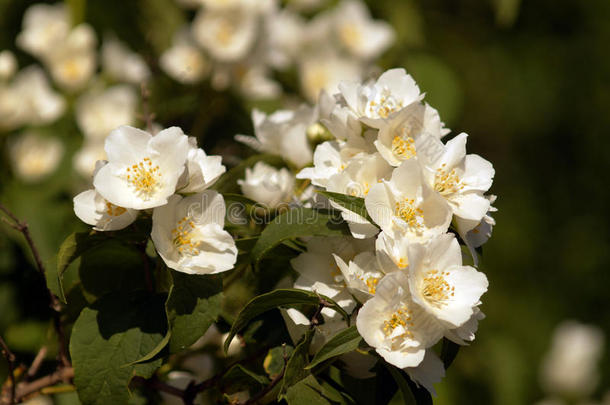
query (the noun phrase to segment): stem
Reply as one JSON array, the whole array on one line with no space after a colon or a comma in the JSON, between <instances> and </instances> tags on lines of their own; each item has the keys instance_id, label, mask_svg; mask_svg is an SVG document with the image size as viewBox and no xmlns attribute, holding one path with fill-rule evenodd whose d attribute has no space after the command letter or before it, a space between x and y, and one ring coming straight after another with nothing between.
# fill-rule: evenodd
<instances>
[{"instance_id":1,"label":"stem","mask_svg":"<svg viewBox=\"0 0 610 405\"><path fill-rule=\"evenodd\" d=\"M14 369L15 355L12 353L2 337L0 337L0 345L2 348L2 353L6 359L8 364L8 368L9 376L8 376L10 383L10 391L9 404L11 405L15 403L16 393L16 384L15 380Z\"/></svg>"},{"instance_id":2,"label":"stem","mask_svg":"<svg viewBox=\"0 0 610 405\"><path fill-rule=\"evenodd\" d=\"M59 348L58 352L60 362L63 367L69 367L71 366L67 352L65 334L61 320L61 305L58 298L47 288L50 302L50 306L53 311L53 323L57 335ZM46 270L41 258L38 250L32 238L27 224L25 221L21 221L9 210L2 204L0 202L0 210L6 214L15 224L10 224L13 228L22 233L31 251L38 270L43 277L46 285Z\"/></svg>"},{"instance_id":3,"label":"stem","mask_svg":"<svg viewBox=\"0 0 610 405\"><path fill-rule=\"evenodd\" d=\"M47 349L44 345L38 352L27 372L26 374L26 378L28 381L32 379L37 373L47 353Z\"/></svg>"}]
</instances>

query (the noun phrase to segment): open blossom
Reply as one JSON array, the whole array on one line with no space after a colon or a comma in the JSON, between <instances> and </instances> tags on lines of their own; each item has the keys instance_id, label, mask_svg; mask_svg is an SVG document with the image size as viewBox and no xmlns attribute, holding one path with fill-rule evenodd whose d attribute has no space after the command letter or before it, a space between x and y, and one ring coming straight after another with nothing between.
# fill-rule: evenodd
<instances>
[{"instance_id":1,"label":"open blossom","mask_svg":"<svg viewBox=\"0 0 610 405\"><path fill-rule=\"evenodd\" d=\"M454 214L460 218L480 222L489 210L491 202L483 195L491 186L495 172L491 163L477 155L472 154L466 155L466 143L467 135L463 133L450 140L446 145L439 145L441 153L432 156L424 154L420 159L424 167L424 175L428 184L437 192L445 198Z\"/></svg>"},{"instance_id":2,"label":"open blossom","mask_svg":"<svg viewBox=\"0 0 610 405\"><path fill-rule=\"evenodd\" d=\"M345 169L331 177L326 186L327 191L355 196L364 198L369 192L372 186L383 180L389 179L391 175L391 168L379 154L374 154L370 155L365 155L351 160ZM363 217L330 200L333 207L342 211L342 216L348 223L353 236L359 238L369 237L373 236L378 232L378 228Z\"/></svg>"},{"instance_id":3,"label":"open blossom","mask_svg":"<svg viewBox=\"0 0 610 405\"><path fill-rule=\"evenodd\" d=\"M78 99L76 107L76 119L80 129L89 140L101 142L114 129L122 125L133 125L135 122L138 97L134 89L128 85L116 85L102 91L97 90L93 90L85 94Z\"/></svg>"},{"instance_id":4,"label":"open blossom","mask_svg":"<svg viewBox=\"0 0 610 405\"><path fill-rule=\"evenodd\" d=\"M257 162L253 168L246 168L245 179L237 181L242 191L245 196L270 208L276 208L283 203L287 203L291 201L294 195L294 189L295 179L293 174L287 168L277 169L263 162Z\"/></svg>"},{"instance_id":5,"label":"open blossom","mask_svg":"<svg viewBox=\"0 0 610 405\"><path fill-rule=\"evenodd\" d=\"M174 195L170 197L167 204L156 208L153 212L153 226L151 236L158 253L163 259L167 266L175 270L191 274L213 274L229 270L234 267L237 257L237 248L231 235L223 229L226 209L222 195L213 190L207 190L201 193L185 197Z\"/></svg>"},{"instance_id":6,"label":"open blossom","mask_svg":"<svg viewBox=\"0 0 610 405\"><path fill-rule=\"evenodd\" d=\"M258 33L258 16L245 8L235 7L236 8L218 9L200 9L192 25L192 33L195 40L201 46L215 59L222 62L235 62L245 57L253 47Z\"/></svg>"},{"instance_id":7,"label":"open blossom","mask_svg":"<svg viewBox=\"0 0 610 405\"><path fill-rule=\"evenodd\" d=\"M449 329L459 327L468 321L475 312L474 308L479 305L482 294L487 290L488 284L486 276L471 266L463 266L460 246L454 236L450 234L444 234L430 241L428 245L416 244L411 244L408 249L409 263L408 271L409 287L413 301Z\"/></svg>"},{"instance_id":8,"label":"open blossom","mask_svg":"<svg viewBox=\"0 0 610 405\"><path fill-rule=\"evenodd\" d=\"M335 254L333 256L342 275L343 281L350 292L359 302L365 302L375 294L377 285L386 273L379 266L375 254L370 251L365 251L357 255L347 262L339 256Z\"/></svg>"},{"instance_id":9,"label":"open blossom","mask_svg":"<svg viewBox=\"0 0 610 405\"><path fill-rule=\"evenodd\" d=\"M104 71L117 80L129 83L138 84L147 80L150 76L150 70L142 57L138 54L130 50L125 44L114 37L109 37L104 40L101 51L101 60Z\"/></svg>"},{"instance_id":10,"label":"open blossom","mask_svg":"<svg viewBox=\"0 0 610 405\"><path fill-rule=\"evenodd\" d=\"M391 25L383 21L373 21L370 16L369 12L365 3L359 0L343 0L333 12L335 16L334 26L341 45L347 49L350 53L359 58L366 59L372 59L377 57L390 46L394 39L394 32Z\"/></svg>"},{"instance_id":11,"label":"open blossom","mask_svg":"<svg viewBox=\"0 0 610 405\"><path fill-rule=\"evenodd\" d=\"M359 332L366 342L370 345L389 363L401 368L418 366L423 360L426 350L437 342L443 335L443 327L438 323L421 307L413 301L406 276L403 272L394 272L385 276L377 285L375 296L368 300L359 311L356 324Z\"/></svg>"},{"instance_id":12,"label":"open blossom","mask_svg":"<svg viewBox=\"0 0 610 405\"><path fill-rule=\"evenodd\" d=\"M16 42L19 47L35 56L40 57L54 51L57 45L63 41L69 33L71 26L68 9L66 5L61 3L51 5L45 4L36 4L28 8L24 14L22 31L17 37Z\"/></svg>"},{"instance_id":13,"label":"open blossom","mask_svg":"<svg viewBox=\"0 0 610 405\"><path fill-rule=\"evenodd\" d=\"M366 208L373 221L384 231L390 233L398 230L403 235L413 241L424 241L447 231L452 218L451 211L443 198L425 183L421 169L418 163L412 159L402 163L393 173L390 181L382 181L371 188L365 199Z\"/></svg>"},{"instance_id":14,"label":"open blossom","mask_svg":"<svg viewBox=\"0 0 610 405\"><path fill-rule=\"evenodd\" d=\"M348 237L313 237L307 243L307 251L291 260L291 265L300 274L293 287L297 288L312 291L325 295L333 299L343 308L349 312L355 307L356 303L349 290L337 260L338 258L344 264L354 259L359 252L373 250L372 239L360 240ZM325 307L321 312L330 318L335 317L337 313Z\"/></svg>"},{"instance_id":15,"label":"open blossom","mask_svg":"<svg viewBox=\"0 0 610 405\"><path fill-rule=\"evenodd\" d=\"M414 367L408 367L403 369L416 384L422 386L435 396L436 394L433 384L440 382L445 375L445 368L443 362L434 351L433 349L428 349L425 353L424 358L418 366Z\"/></svg>"},{"instance_id":16,"label":"open blossom","mask_svg":"<svg viewBox=\"0 0 610 405\"><path fill-rule=\"evenodd\" d=\"M111 231L123 229L135 221L137 217L137 210L123 208L110 203L94 190L90 189L83 192L74 197L73 201L74 205L74 211L77 217L86 223L93 226L95 230L102 231Z\"/></svg>"},{"instance_id":17,"label":"open blossom","mask_svg":"<svg viewBox=\"0 0 610 405\"><path fill-rule=\"evenodd\" d=\"M407 106L394 115L381 127L377 139L374 143L377 149L390 165L399 166L402 161L410 159L422 154L434 157L442 152L442 148L436 140L447 134L449 130L445 129L438 113L435 109L426 104L416 101Z\"/></svg>"},{"instance_id":18,"label":"open blossom","mask_svg":"<svg viewBox=\"0 0 610 405\"><path fill-rule=\"evenodd\" d=\"M65 110L66 106L65 100L51 88L49 82L42 69L37 66L31 66L22 70L13 78L12 82L4 86L0 84L0 128L13 129L25 124L38 125L51 123L60 117Z\"/></svg>"},{"instance_id":19,"label":"open blossom","mask_svg":"<svg viewBox=\"0 0 610 405\"><path fill-rule=\"evenodd\" d=\"M105 199L114 204L125 208L142 209L152 208L166 204L170 196L175 192L178 181L184 170L189 148L188 139L179 127L173 127L163 130L154 136L144 131L128 126L122 126L111 132L105 142L105 149L109 163L100 169L94 178L94 187Z\"/></svg>"},{"instance_id":20,"label":"open blossom","mask_svg":"<svg viewBox=\"0 0 610 405\"><path fill-rule=\"evenodd\" d=\"M104 141L99 141L85 140L81 148L73 155L73 165L76 171L84 178L91 178L96 167L97 162L103 160L104 162L107 158L104 148Z\"/></svg>"},{"instance_id":21,"label":"open blossom","mask_svg":"<svg viewBox=\"0 0 610 405\"><path fill-rule=\"evenodd\" d=\"M17 177L27 182L35 182L41 180L56 170L64 153L64 147L60 140L56 138L43 137L34 132L27 132L19 135L19 138L10 145L10 154L13 171Z\"/></svg>"},{"instance_id":22,"label":"open blossom","mask_svg":"<svg viewBox=\"0 0 610 405\"><path fill-rule=\"evenodd\" d=\"M299 66L299 75L301 83L301 88L303 93L307 99L313 102L317 99L321 91L325 91L331 94L335 93L339 90L341 81L354 81L359 80L362 76L362 67L358 62L348 58L340 56L333 52L325 51L313 52L309 55L300 59Z\"/></svg>"},{"instance_id":23,"label":"open blossom","mask_svg":"<svg viewBox=\"0 0 610 405\"><path fill-rule=\"evenodd\" d=\"M493 228L495 225L495 220L491 215L492 213L497 212L497 208L490 205L490 208L481 221L471 220L456 217L455 220L456 229L459 235L470 248L477 248L483 245L491 236ZM490 204L493 204L496 198L495 195L484 196L489 200Z\"/></svg>"},{"instance_id":24,"label":"open blossom","mask_svg":"<svg viewBox=\"0 0 610 405\"><path fill-rule=\"evenodd\" d=\"M196 193L201 192L209 187L216 182L221 175L226 172L226 167L222 163L222 156L207 156L203 149L197 147L197 140L193 137L188 137L189 147L186 163L186 169L181 178L178 185L178 192L183 193Z\"/></svg>"},{"instance_id":25,"label":"open blossom","mask_svg":"<svg viewBox=\"0 0 610 405\"><path fill-rule=\"evenodd\" d=\"M361 84L357 82L342 82L339 87L343 99L354 115L366 124L374 128L380 128L397 113L414 102L422 99L419 88L411 76L403 69L392 69L383 73L376 82Z\"/></svg>"},{"instance_id":26,"label":"open blossom","mask_svg":"<svg viewBox=\"0 0 610 405\"><path fill-rule=\"evenodd\" d=\"M259 151L280 155L289 162L298 167L302 167L311 162L312 152L307 137L307 129L316 122L317 117L315 109L302 104L297 110L279 110L270 115L257 110L252 111L252 120L254 124L255 138L238 134L235 139L244 143Z\"/></svg>"},{"instance_id":27,"label":"open blossom","mask_svg":"<svg viewBox=\"0 0 610 405\"><path fill-rule=\"evenodd\" d=\"M171 77L178 82L185 84L195 83L201 81L209 72L211 67L210 63L200 48L193 42L188 32L181 31L176 34L171 47L164 51L159 60L160 67Z\"/></svg>"}]
</instances>

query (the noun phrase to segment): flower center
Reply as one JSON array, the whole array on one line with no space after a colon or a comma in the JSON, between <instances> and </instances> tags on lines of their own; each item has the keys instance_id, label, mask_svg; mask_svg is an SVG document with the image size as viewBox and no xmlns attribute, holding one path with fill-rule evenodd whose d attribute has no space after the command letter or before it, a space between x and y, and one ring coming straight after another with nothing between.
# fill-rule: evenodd
<instances>
[{"instance_id":1,"label":"flower center","mask_svg":"<svg viewBox=\"0 0 610 405\"><path fill-rule=\"evenodd\" d=\"M429 270L423 280L422 294L429 303L438 307L445 305L447 299L454 296L454 292L455 288L448 283L445 278L450 272L440 272L437 270Z\"/></svg>"},{"instance_id":2,"label":"flower center","mask_svg":"<svg viewBox=\"0 0 610 405\"><path fill-rule=\"evenodd\" d=\"M447 195L452 194L458 192L464 188L464 185L458 176L455 169L448 171L445 169L446 165L444 162L441 167L436 170L435 176L434 189L438 192L443 195Z\"/></svg>"},{"instance_id":3,"label":"flower center","mask_svg":"<svg viewBox=\"0 0 610 405\"><path fill-rule=\"evenodd\" d=\"M177 222L176 228L171 231L174 245L182 256L183 255L193 256L198 254L199 242L193 240L194 238L195 223L189 217L185 216Z\"/></svg>"},{"instance_id":4,"label":"flower center","mask_svg":"<svg viewBox=\"0 0 610 405\"><path fill-rule=\"evenodd\" d=\"M161 182L161 175L158 164L154 166L149 158L144 158L142 161L127 168L127 180L140 196L145 199L149 199L160 186Z\"/></svg>"},{"instance_id":5,"label":"flower center","mask_svg":"<svg viewBox=\"0 0 610 405\"><path fill-rule=\"evenodd\" d=\"M106 214L110 216L117 217L125 213L126 209L122 207L118 206L115 205L109 202L106 202Z\"/></svg>"},{"instance_id":6,"label":"flower center","mask_svg":"<svg viewBox=\"0 0 610 405\"><path fill-rule=\"evenodd\" d=\"M414 207L414 200L406 198L404 200L395 203L395 215L402 219L408 226L413 228L420 229L423 224L423 210L418 208Z\"/></svg>"},{"instance_id":7,"label":"flower center","mask_svg":"<svg viewBox=\"0 0 610 405\"><path fill-rule=\"evenodd\" d=\"M403 102L394 98L389 89L384 88L375 99L371 100L368 104L368 110L369 114L373 116L377 116L381 118L387 118L391 114L403 108Z\"/></svg>"},{"instance_id":8,"label":"flower center","mask_svg":"<svg viewBox=\"0 0 610 405\"><path fill-rule=\"evenodd\" d=\"M235 26L230 22L224 19L219 25L216 34L216 39L220 45L225 46L229 46L235 34Z\"/></svg>"},{"instance_id":9,"label":"flower center","mask_svg":"<svg viewBox=\"0 0 610 405\"><path fill-rule=\"evenodd\" d=\"M363 280L367 286L369 293L373 295L376 293L376 287L380 279L381 278L373 277L369 277L365 280Z\"/></svg>"},{"instance_id":10,"label":"flower center","mask_svg":"<svg viewBox=\"0 0 610 405\"><path fill-rule=\"evenodd\" d=\"M416 151L413 138L404 134L394 136L392 143L392 153L397 156L405 160L409 159L416 156Z\"/></svg>"},{"instance_id":11,"label":"flower center","mask_svg":"<svg viewBox=\"0 0 610 405\"><path fill-rule=\"evenodd\" d=\"M384 323L383 327L383 331L386 337L388 337L393 334L396 328L402 328L402 333L399 335L392 338L392 340L401 337L411 337L413 336L412 332L407 329L414 325L412 318L412 313L407 306L403 305L403 306L395 311Z\"/></svg>"},{"instance_id":12,"label":"flower center","mask_svg":"<svg viewBox=\"0 0 610 405\"><path fill-rule=\"evenodd\" d=\"M361 32L356 24L348 23L349 24L344 24L340 27L339 31L339 35L342 42L351 48L357 48L362 41L362 37Z\"/></svg>"}]
</instances>

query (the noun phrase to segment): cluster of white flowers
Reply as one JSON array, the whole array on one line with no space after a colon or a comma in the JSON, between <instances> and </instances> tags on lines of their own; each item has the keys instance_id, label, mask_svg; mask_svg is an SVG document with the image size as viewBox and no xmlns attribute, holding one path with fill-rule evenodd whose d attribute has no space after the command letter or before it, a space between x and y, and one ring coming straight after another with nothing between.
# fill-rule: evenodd
<instances>
[{"instance_id":1,"label":"cluster of white flowers","mask_svg":"<svg viewBox=\"0 0 610 405\"><path fill-rule=\"evenodd\" d=\"M23 20L22 30L16 39L17 46L41 61L45 69L35 65L26 67L17 73L18 63L13 53L7 50L0 52L0 130L9 131L28 126L37 127L52 124L69 111L67 99L51 87L45 71L49 73L55 84L64 92L70 93L69 99L75 98L75 113L77 123L84 136L83 146L74 157L74 168L85 177L89 177L93 171L97 160L105 158L103 143L105 136L113 129L121 125L135 125L138 94L134 86L146 80L151 74L142 57L128 49L123 43L110 36L104 40L101 50L97 52L97 39L93 28L85 23L73 26L68 8L64 3L51 4L35 4L26 10ZM57 147L47 149L45 143L35 141L41 137L29 137L27 143L39 151L39 159L53 163L37 166L41 174L36 176L23 175L24 171L15 169L15 174L25 181L35 181L45 176L57 167L62 154L57 152ZM12 148L11 156L15 162L14 167L28 165L28 156L18 148ZM98 75L98 59L101 59L102 73ZM25 138L28 131L17 135ZM21 144L18 139L14 144Z\"/></svg>"},{"instance_id":2,"label":"cluster of white flowers","mask_svg":"<svg viewBox=\"0 0 610 405\"><path fill-rule=\"evenodd\" d=\"M273 69L282 71L296 67L303 94L314 102L320 90L335 91L340 80L350 79L357 80L370 69L374 60L391 45L394 39L394 31L386 22L372 20L366 5L360 0L342 0L335 8L319 13L312 19L308 21L298 13L299 5L290 4L282 8L276 0L190 0L178 2L184 6L198 8L193 23L176 34L173 45L162 55L160 64L167 74L185 84L194 83L210 75L212 85L219 90L232 85L247 96L258 98L274 97L280 94L281 86L272 77Z\"/></svg>"},{"instance_id":3,"label":"cluster of white flowers","mask_svg":"<svg viewBox=\"0 0 610 405\"><path fill-rule=\"evenodd\" d=\"M105 150L108 161L98 161L93 180L94 188L81 193L74 198L74 211L79 218L99 231L110 231L122 229L134 222L139 211L152 209L152 229L151 238L158 253L169 267L178 271L194 274L212 274L232 269L237 257L237 248L231 235L223 229L226 209L222 195L212 190L207 190L226 170L222 164L220 156L208 156L197 145L195 138L185 136L180 128L173 127L162 130L154 136L142 130L128 126L121 126L111 132L105 141Z\"/></svg>"},{"instance_id":4,"label":"cluster of white flowers","mask_svg":"<svg viewBox=\"0 0 610 405\"><path fill-rule=\"evenodd\" d=\"M336 300L348 313L363 304L354 315L359 333L386 361L407 371L414 379L432 391L432 383L438 381L444 373L442 363L431 349L443 336L461 345L473 340L478 322L484 315L479 309L481 296L488 288L487 277L474 267L463 265L462 251L456 233L477 259L474 250L489 239L493 222L491 217L493 196L485 195L492 184L494 169L490 163L477 155L466 154L466 134L459 134L444 144L440 139L448 133L437 111L422 101L423 95L413 79L402 69L392 69L382 74L378 80L365 83L343 81L334 97L322 93L316 110L321 123L335 138L318 145L313 156L313 166L302 169L296 177L310 180L318 189L363 199L367 217L352 211L331 199L330 204L341 211L353 237L309 239L307 251L292 261L293 266L300 275L293 286L323 294ZM336 318L336 313L323 313L328 322ZM292 322L303 323L292 310Z\"/></svg>"}]
</instances>

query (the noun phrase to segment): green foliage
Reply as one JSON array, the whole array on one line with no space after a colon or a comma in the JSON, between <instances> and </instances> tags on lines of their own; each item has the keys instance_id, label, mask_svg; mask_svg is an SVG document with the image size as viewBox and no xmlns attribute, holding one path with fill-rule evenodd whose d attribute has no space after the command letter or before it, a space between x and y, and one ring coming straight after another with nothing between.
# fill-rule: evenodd
<instances>
[{"instance_id":1,"label":"green foliage","mask_svg":"<svg viewBox=\"0 0 610 405\"><path fill-rule=\"evenodd\" d=\"M364 198L343 194L319 190L318 193L324 195L332 201L353 212L368 220L369 222L374 223L370 217L364 203Z\"/></svg>"},{"instance_id":2,"label":"green foliage","mask_svg":"<svg viewBox=\"0 0 610 405\"><path fill-rule=\"evenodd\" d=\"M169 343L170 354L184 349L191 345L205 333L210 326L220 315L223 296L222 291L222 280L220 276L214 275L189 275L172 271L173 284L166 303L166 308L171 336Z\"/></svg>"},{"instance_id":3,"label":"green foliage","mask_svg":"<svg viewBox=\"0 0 610 405\"><path fill-rule=\"evenodd\" d=\"M356 350L362 341L362 338L358 332L355 325L350 326L350 327L339 332L327 341L316 354L307 368L310 369L331 358Z\"/></svg>"},{"instance_id":4,"label":"green foliage","mask_svg":"<svg viewBox=\"0 0 610 405\"><path fill-rule=\"evenodd\" d=\"M310 375L310 371L306 367L309 361L309 353L310 347L315 331L313 328L309 328L296 346L292 354L285 365L285 370L280 391L280 398L284 397L288 389Z\"/></svg>"},{"instance_id":5,"label":"green foliage","mask_svg":"<svg viewBox=\"0 0 610 405\"><path fill-rule=\"evenodd\" d=\"M225 351L227 351L232 338L250 322L254 318L269 310L281 307L291 307L297 305L321 306L323 301L325 305L341 314L347 321L349 317L346 312L335 302L331 299L327 297L319 295L313 292L295 289L277 289L268 293L260 295L251 300L242 310L233 324L224 345Z\"/></svg>"},{"instance_id":6,"label":"green foliage","mask_svg":"<svg viewBox=\"0 0 610 405\"><path fill-rule=\"evenodd\" d=\"M129 364L150 352L165 337L167 325L163 310L164 296L160 295L152 296L142 292L127 295L111 294L102 298L90 307L84 309L74 325L70 342L70 351L75 372L75 382L81 402L85 405L93 404L126 403L130 397L128 386L132 376L150 377L161 364L160 359L141 364Z\"/></svg>"},{"instance_id":7,"label":"green foliage","mask_svg":"<svg viewBox=\"0 0 610 405\"><path fill-rule=\"evenodd\" d=\"M273 248L286 240L299 237L314 236L338 236L350 234L346 224L338 213L331 211L317 210L300 207L288 211L278 216L264 229L259 238L251 253L253 261L257 267L260 262Z\"/></svg>"}]
</instances>

